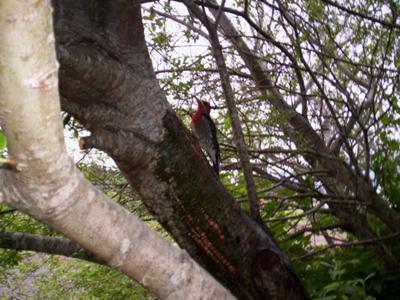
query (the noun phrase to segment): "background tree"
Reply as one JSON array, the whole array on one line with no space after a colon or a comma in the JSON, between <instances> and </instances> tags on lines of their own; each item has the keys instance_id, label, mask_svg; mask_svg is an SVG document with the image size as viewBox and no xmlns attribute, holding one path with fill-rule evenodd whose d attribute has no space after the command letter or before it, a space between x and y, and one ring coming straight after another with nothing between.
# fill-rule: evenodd
<instances>
[{"instance_id":1,"label":"background tree","mask_svg":"<svg viewBox=\"0 0 400 300\"><path fill-rule=\"evenodd\" d=\"M307 247L293 247L299 243L308 243L311 236L307 233L321 232L328 246L311 252L315 254L334 247L365 244L379 267L369 269L370 275L377 270L389 280L398 264L398 210L395 198L387 197L381 186L379 177L384 176L391 185L397 182L398 162L394 162L398 152L398 138L395 134L398 110L398 30L398 7L393 2L387 5L365 2L344 7L329 1L309 1L305 3L265 2L246 2L228 7L224 2L221 7L212 2L198 3L199 9L190 1L184 1L191 13L185 17L165 8L150 10L150 16L155 13L185 25L190 29L202 27L193 24L193 17L204 19L207 12L213 20L207 22L219 29L226 41L224 50L232 81L236 86L237 104L244 120L249 152L252 156L253 171L261 179L257 195L265 200L264 217L279 236L283 236L288 245L301 258L308 256ZM205 62L205 55L201 57L204 69L196 59L196 74L209 73L212 60ZM228 141L225 153L237 153L230 140L232 135L224 134ZM214 99L222 98L214 82L210 82ZM392 163L392 171L383 167L384 161ZM174 72L167 80L181 80ZM214 42L212 50L214 54L220 50ZM232 164L228 169L236 169L241 166ZM360 269L365 268L365 261L360 263ZM385 159L381 155L381 149L385 149ZM218 107L225 107L216 101ZM204 30L198 35L205 36ZM375 161L378 156L382 161Z\"/></svg>"},{"instance_id":2,"label":"background tree","mask_svg":"<svg viewBox=\"0 0 400 300\"><path fill-rule=\"evenodd\" d=\"M302 2L268 1L223 3L186 1L147 3L143 6L147 43L162 90L158 88L145 48L137 5L129 11L127 2L55 1L55 25L58 58L61 64L60 83L63 109L91 131L91 137L83 139L86 147L97 147L109 154L147 207L180 246L241 298L281 297L285 299L301 291L287 258L277 247L270 230L293 262L313 297L351 297L355 299L379 295L388 299L398 294L399 238L400 219L398 206L399 184L398 95L399 41L398 4L364 1L340 5L331 1L310 1ZM234 195L235 201L212 174L195 142L166 105L165 94L185 123L196 99L211 101L223 152L222 183Z\"/></svg>"}]
</instances>

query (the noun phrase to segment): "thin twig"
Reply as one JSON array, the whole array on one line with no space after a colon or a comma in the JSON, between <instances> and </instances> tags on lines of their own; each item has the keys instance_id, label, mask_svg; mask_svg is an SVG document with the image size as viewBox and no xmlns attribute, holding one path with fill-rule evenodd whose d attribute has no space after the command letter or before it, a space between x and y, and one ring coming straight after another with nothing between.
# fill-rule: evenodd
<instances>
[{"instance_id":1,"label":"thin twig","mask_svg":"<svg viewBox=\"0 0 400 300\"><path fill-rule=\"evenodd\" d=\"M214 56L220 76L223 89L227 104L236 146L239 152L240 161L242 166L246 184L247 193L250 205L250 211L253 218L261 224L264 225L260 214L260 204L258 199L247 147L246 145L241 127L241 122L238 114L238 110L235 103L235 98L233 89L231 85L228 71L222 51L222 47L219 41L217 31L215 27L207 16L204 9L202 13L198 7L194 5L192 1L183 1L188 8L203 24L207 29L209 33L209 38L213 51Z\"/></svg>"},{"instance_id":2,"label":"thin twig","mask_svg":"<svg viewBox=\"0 0 400 300\"><path fill-rule=\"evenodd\" d=\"M300 260L310 256L313 256L324 252L330 249L337 247L350 247L359 245L363 245L370 244L386 240L395 238L399 236L400 236L400 231L399 231L392 234L381 237L370 239L363 240L359 241L350 242L337 244L333 244L320 249L315 250L303 255L292 258L293 262L295 260Z\"/></svg>"}]
</instances>

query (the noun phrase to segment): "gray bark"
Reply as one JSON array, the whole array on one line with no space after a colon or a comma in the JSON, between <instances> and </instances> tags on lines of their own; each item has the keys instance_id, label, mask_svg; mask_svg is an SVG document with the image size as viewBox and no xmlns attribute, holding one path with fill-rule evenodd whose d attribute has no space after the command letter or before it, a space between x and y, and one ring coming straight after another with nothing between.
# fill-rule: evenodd
<instances>
[{"instance_id":1,"label":"gray bark","mask_svg":"<svg viewBox=\"0 0 400 300\"><path fill-rule=\"evenodd\" d=\"M296 299L307 296L286 255L280 250L272 236L243 212L209 166L196 140L171 110L154 74L145 44L138 3L127 1L79 1L65 0L55 2L55 26L58 54L61 63L60 78L60 87L63 109L70 113L91 131L91 136L84 138L82 143L86 148L95 147L108 153L116 162L130 184L134 187L146 206L180 246L223 283L237 296L243 299Z\"/></svg>"},{"instance_id":2,"label":"gray bark","mask_svg":"<svg viewBox=\"0 0 400 300\"><path fill-rule=\"evenodd\" d=\"M163 299L233 299L232 295L187 255L185 251L176 248L162 238L129 212L108 198L84 179L66 153L61 122L57 80L57 68L50 1L36 1L33 5L26 1L4 0L0 8L0 57L2 64L0 71L0 94L2 123L9 142L9 151L17 160L17 171L1 171L1 192L6 202L40 220L74 240L110 265L118 269L147 287ZM154 138L162 132L154 130L149 132L149 140Z\"/></svg>"}]
</instances>

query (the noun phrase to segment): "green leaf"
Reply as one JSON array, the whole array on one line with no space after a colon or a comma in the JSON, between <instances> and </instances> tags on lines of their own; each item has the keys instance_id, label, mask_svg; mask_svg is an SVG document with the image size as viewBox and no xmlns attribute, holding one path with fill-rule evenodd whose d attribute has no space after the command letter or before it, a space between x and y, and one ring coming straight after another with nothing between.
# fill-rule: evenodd
<instances>
[{"instance_id":1,"label":"green leaf","mask_svg":"<svg viewBox=\"0 0 400 300\"><path fill-rule=\"evenodd\" d=\"M143 18L145 20L154 20L156 16L156 14L155 10L151 9L149 14L148 15L144 15Z\"/></svg>"},{"instance_id":2,"label":"green leaf","mask_svg":"<svg viewBox=\"0 0 400 300\"><path fill-rule=\"evenodd\" d=\"M323 287L323 289L328 290L334 290L340 288L343 284L343 282L341 281L338 281L331 283Z\"/></svg>"},{"instance_id":3,"label":"green leaf","mask_svg":"<svg viewBox=\"0 0 400 300\"><path fill-rule=\"evenodd\" d=\"M392 120L391 119L387 113L386 113L382 115L382 119L381 120L383 125L387 125L387 124L391 123Z\"/></svg>"},{"instance_id":4,"label":"green leaf","mask_svg":"<svg viewBox=\"0 0 400 300\"><path fill-rule=\"evenodd\" d=\"M309 12L311 16L318 20L318 19L322 19L324 14L324 5L320 1L312 0L311 0L306 2L306 7Z\"/></svg>"},{"instance_id":5,"label":"green leaf","mask_svg":"<svg viewBox=\"0 0 400 300\"><path fill-rule=\"evenodd\" d=\"M5 135L1 130L0 132L0 151L4 150L6 148L7 144L7 139Z\"/></svg>"},{"instance_id":6,"label":"green leaf","mask_svg":"<svg viewBox=\"0 0 400 300\"><path fill-rule=\"evenodd\" d=\"M226 130L230 129L231 125L229 116L227 115L226 114L224 121L224 129Z\"/></svg>"},{"instance_id":7,"label":"green leaf","mask_svg":"<svg viewBox=\"0 0 400 300\"><path fill-rule=\"evenodd\" d=\"M400 149L400 146L398 142L394 140L390 140L388 143L389 149L393 151L396 151Z\"/></svg>"}]
</instances>

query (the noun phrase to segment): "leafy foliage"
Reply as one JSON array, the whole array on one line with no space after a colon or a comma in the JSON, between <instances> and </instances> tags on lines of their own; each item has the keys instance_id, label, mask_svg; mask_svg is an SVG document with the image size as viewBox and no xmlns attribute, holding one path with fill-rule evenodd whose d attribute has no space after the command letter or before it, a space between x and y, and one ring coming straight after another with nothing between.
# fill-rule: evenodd
<instances>
[{"instance_id":1,"label":"leafy foliage","mask_svg":"<svg viewBox=\"0 0 400 300\"><path fill-rule=\"evenodd\" d=\"M4 131L0 131L0 151L2 151L6 148L7 144L7 139L4 133L2 132Z\"/></svg>"},{"instance_id":2,"label":"leafy foliage","mask_svg":"<svg viewBox=\"0 0 400 300\"><path fill-rule=\"evenodd\" d=\"M78 260L64 258L51 256L45 257L42 255L33 255L22 260L17 268L10 269L2 273L4 277L2 281L4 293L3 296L10 295L32 299L140 299L144 300L149 299L154 299L154 296L139 285L124 275L115 270L110 269L109 267L97 265Z\"/></svg>"}]
</instances>

